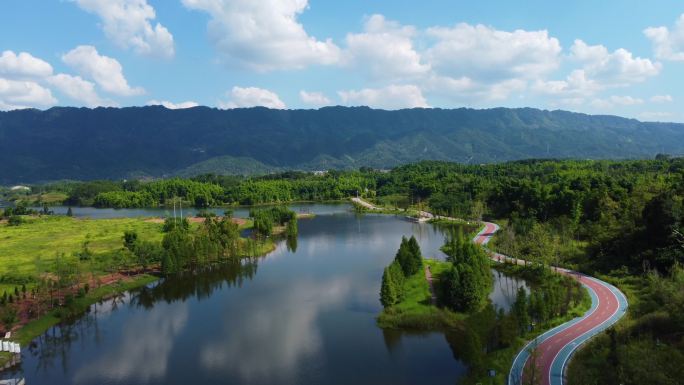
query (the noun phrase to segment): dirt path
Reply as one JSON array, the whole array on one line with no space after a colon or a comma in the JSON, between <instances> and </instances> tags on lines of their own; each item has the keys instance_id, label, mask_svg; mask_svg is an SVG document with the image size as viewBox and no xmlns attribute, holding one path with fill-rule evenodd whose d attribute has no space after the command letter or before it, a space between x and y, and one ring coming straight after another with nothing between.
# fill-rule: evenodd
<instances>
[{"instance_id":1,"label":"dirt path","mask_svg":"<svg viewBox=\"0 0 684 385\"><path fill-rule=\"evenodd\" d=\"M431 304L436 306L437 302L437 298L434 286L433 278L430 267L429 265L426 265L425 270L425 276L428 283L431 296Z\"/></svg>"}]
</instances>

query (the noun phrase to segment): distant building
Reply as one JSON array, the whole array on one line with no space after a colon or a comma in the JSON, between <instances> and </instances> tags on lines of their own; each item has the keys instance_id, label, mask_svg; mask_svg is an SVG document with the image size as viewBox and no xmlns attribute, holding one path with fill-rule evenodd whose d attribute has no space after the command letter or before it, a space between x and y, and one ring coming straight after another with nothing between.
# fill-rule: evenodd
<instances>
[{"instance_id":1,"label":"distant building","mask_svg":"<svg viewBox=\"0 0 684 385\"><path fill-rule=\"evenodd\" d=\"M29 191L30 189L30 187L19 185L18 185L10 188L10 190L15 192L20 191Z\"/></svg>"},{"instance_id":2,"label":"distant building","mask_svg":"<svg viewBox=\"0 0 684 385\"><path fill-rule=\"evenodd\" d=\"M316 170L318 171L313 171L313 174L316 176L325 176L328 172L329 171L321 170Z\"/></svg>"}]
</instances>

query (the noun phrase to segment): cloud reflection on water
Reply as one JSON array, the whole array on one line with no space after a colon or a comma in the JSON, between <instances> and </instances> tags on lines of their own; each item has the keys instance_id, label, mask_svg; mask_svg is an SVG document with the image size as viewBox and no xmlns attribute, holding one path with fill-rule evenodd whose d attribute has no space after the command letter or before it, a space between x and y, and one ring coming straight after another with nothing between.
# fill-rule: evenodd
<instances>
[{"instance_id":1,"label":"cloud reflection on water","mask_svg":"<svg viewBox=\"0 0 684 385\"><path fill-rule=\"evenodd\" d=\"M248 302L240 310L239 315L233 313L226 317L227 324L221 335L213 341L202 348L200 354L200 363L204 368L236 375L245 382L264 382L281 383L294 380L304 360L315 357L322 347L322 338L316 319L325 308L341 301L351 289L351 282L345 278L328 282L301 281L283 290L277 290L262 298ZM320 364L320 356L315 360Z\"/></svg>"},{"instance_id":2,"label":"cloud reflection on water","mask_svg":"<svg viewBox=\"0 0 684 385\"><path fill-rule=\"evenodd\" d=\"M116 349L112 349L92 363L81 367L75 374L73 380L74 384L85 383L91 383L105 379L116 381L133 380L144 383L154 379L162 378L167 374L168 358L173 348L174 338L186 325L188 318L188 304L178 302L171 304L160 302L147 312L137 312L128 319L121 334L122 338Z\"/></svg>"}]
</instances>

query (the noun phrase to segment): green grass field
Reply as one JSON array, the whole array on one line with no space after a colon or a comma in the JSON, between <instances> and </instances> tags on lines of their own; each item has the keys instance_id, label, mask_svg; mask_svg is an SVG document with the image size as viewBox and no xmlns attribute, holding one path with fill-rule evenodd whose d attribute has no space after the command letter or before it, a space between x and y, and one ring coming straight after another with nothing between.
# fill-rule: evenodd
<instances>
[{"instance_id":1,"label":"green grass field","mask_svg":"<svg viewBox=\"0 0 684 385\"><path fill-rule=\"evenodd\" d=\"M52 263L58 253L63 253L68 257L81 250L85 241L89 241L89 249L96 255L122 247L122 238L125 230L134 230L138 232L140 239L152 241L160 241L162 237L161 224L147 222L143 219L77 219L60 216L27 217L24 224L17 226L0 225L0 275L5 282L8 277L26 277L35 276L39 265Z\"/></svg>"}]
</instances>

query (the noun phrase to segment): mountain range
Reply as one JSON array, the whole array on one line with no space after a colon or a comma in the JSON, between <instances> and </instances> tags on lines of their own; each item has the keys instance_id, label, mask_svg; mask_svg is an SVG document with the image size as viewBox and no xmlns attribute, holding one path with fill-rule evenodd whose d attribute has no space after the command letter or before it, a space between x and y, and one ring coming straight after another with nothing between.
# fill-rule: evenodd
<instances>
[{"instance_id":1,"label":"mountain range","mask_svg":"<svg viewBox=\"0 0 684 385\"><path fill-rule=\"evenodd\" d=\"M362 167L387 168L424 159L474 163L484 163L531 158L565 158L598 159L651 158L659 153L684 154L684 123L651 123L618 117L526 108L461 109L408 109L393 111L378 110L365 107L327 107L316 110L274 110L261 107L224 110L205 107L172 110L159 106L118 108L83 108L57 107L42 111L32 109L0 112L0 184L70 179L80 180L186 176L209 172L227 174L260 174L289 169L313 170Z\"/></svg>"}]
</instances>

